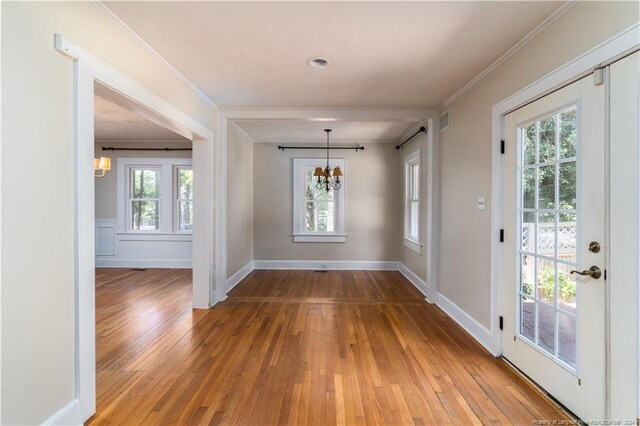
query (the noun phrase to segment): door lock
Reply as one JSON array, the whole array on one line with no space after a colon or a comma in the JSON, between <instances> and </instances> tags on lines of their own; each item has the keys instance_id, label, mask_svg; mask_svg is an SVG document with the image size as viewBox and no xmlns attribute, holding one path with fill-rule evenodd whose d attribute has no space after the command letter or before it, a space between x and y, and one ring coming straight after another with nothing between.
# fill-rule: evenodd
<instances>
[{"instance_id":1,"label":"door lock","mask_svg":"<svg viewBox=\"0 0 640 426\"><path fill-rule=\"evenodd\" d=\"M599 253L601 248L600 244L598 242L592 241L589 245L588 250L593 253Z\"/></svg>"},{"instance_id":2,"label":"door lock","mask_svg":"<svg viewBox=\"0 0 640 426\"><path fill-rule=\"evenodd\" d=\"M574 270L570 271L570 274L574 274L574 273L578 274L582 276L590 276L594 279L598 279L601 277L602 273L599 267L598 267L594 265L590 269L581 271Z\"/></svg>"}]
</instances>

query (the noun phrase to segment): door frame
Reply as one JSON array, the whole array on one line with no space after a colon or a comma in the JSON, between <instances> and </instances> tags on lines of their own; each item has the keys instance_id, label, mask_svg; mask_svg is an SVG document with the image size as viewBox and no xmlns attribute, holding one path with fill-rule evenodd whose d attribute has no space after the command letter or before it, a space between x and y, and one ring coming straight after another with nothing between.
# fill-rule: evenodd
<instances>
[{"instance_id":1,"label":"door frame","mask_svg":"<svg viewBox=\"0 0 640 426\"><path fill-rule=\"evenodd\" d=\"M193 168L197 181L204 183L194 187L194 229L204 230L193 234L193 307L207 309L214 303L214 280L213 273L215 269L213 215L215 214L213 177L215 161L214 132L177 108L163 100L121 73L56 33L54 48L74 60L74 96L75 230L75 255L76 333L76 396L79 405L81 420L84 421L96 412L95 319L95 220L93 163L94 151L94 83L99 83L124 96L128 106L147 119L172 130L193 141Z\"/></svg>"},{"instance_id":2,"label":"door frame","mask_svg":"<svg viewBox=\"0 0 640 426\"><path fill-rule=\"evenodd\" d=\"M510 96L493 106L492 113L492 198L494 204L491 213L491 322L490 326L493 354L499 356L503 354L502 335L500 328L500 318L504 313L503 298L504 244L499 241L499 235L504 225L504 157L501 153L501 142L504 138L504 119L505 115L589 74L595 69L608 65L616 60L626 56L640 48L640 23L631 26ZM610 398L612 383L606 380L607 386L605 406L610 407ZM611 342L607 339L605 350L608 354ZM609 356L605 376L612 362L611 356ZM609 328L621 325L610 323ZM635 220L640 221L640 217L635 216ZM634 370L638 370L638 365L634 365ZM610 276L607 284L611 286ZM640 387L634 390L640 393ZM617 184L610 181L609 185ZM609 141L605 141L607 147Z\"/></svg>"}]
</instances>

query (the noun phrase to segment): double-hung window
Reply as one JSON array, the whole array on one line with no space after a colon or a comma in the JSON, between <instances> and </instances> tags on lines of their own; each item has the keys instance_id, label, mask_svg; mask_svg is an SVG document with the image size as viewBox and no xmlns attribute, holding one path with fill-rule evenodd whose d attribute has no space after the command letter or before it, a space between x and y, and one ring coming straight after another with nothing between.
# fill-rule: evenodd
<instances>
[{"instance_id":1,"label":"double-hung window","mask_svg":"<svg viewBox=\"0 0 640 426\"><path fill-rule=\"evenodd\" d=\"M193 173L190 158L117 158L118 174L118 212L120 233L139 234L178 234L191 233L193 220Z\"/></svg>"},{"instance_id":2,"label":"double-hung window","mask_svg":"<svg viewBox=\"0 0 640 426\"><path fill-rule=\"evenodd\" d=\"M420 183L420 150L417 150L405 157L404 161L405 175L405 197L404 240L404 245L408 248L419 253L421 252L420 223L420 206L421 202Z\"/></svg>"},{"instance_id":3,"label":"double-hung window","mask_svg":"<svg viewBox=\"0 0 640 426\"><path fill-rule=\"evenodd\" d=\"M174 166L175 174L175 181L176 211L175 217L176 219L176 231L181 232L189 232L192 230L193 218L193 171L191 167L183 166Z\"/></svg>"},{"instance_id":4,"label":"double-hung window","mask_svg":"<svg viewBox=\"0 0 640 426\"><path fill-rule=\"evenodd\" d=\"M293 211L294 223L293 238L294 242L346 242L344 211L345 188L344 175L341 179L342 185L340 189L331 189L327 192L326 187L318 187L314 172L315 168L323 165L323 159L293 159L293 165L294 169L293 174L294 178ZM337 166L345 173L345 159L332 159L329 166L333 168Z\"/></svg>"}]
</instances>

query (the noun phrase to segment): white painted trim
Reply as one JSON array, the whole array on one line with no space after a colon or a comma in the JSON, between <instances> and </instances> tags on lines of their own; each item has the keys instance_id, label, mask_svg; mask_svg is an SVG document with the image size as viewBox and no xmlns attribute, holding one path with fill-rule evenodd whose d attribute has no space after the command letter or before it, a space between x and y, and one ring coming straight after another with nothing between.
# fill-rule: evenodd
<instances>
[{"instance_id":1,"label":"white painted trim","mask_svg":"<svg viewBox=\"0 0 640 426\"><path fill-rule=\"evenodd\" d=\"M96 410L95 339L95 234L93 162L94 154L94 83L98 82L123 96L128 101L156 117L158 121L175 128L186 129L193 138L194 158L194 176L201 172L198 178L198 192L194 204L194 230L198 231L193 240L194 251L193 260L194 277L193 282L193 305L197 308L208 308L211 302L213 261L212 245L213 231L209 223L213 216L213 164L208 154L213 151L213 131L204 126L191 117L147 90L121 73L59 35L55 35L55 47L68 57L72 51L75 56L74 67L74 108L75 212L76 220L75 237L76 337L76 395L80 404L81 420L87 420Z\"/></svg>"},{"instance_id":2,"label":"white painted trim","mask_svg":"<svg viewBox=\"0 0 640 426\"><path fill-rule=\"evenodd\" d=\"M49 418L42 423L42 425L82 425L83 423L81 419L80 404L78 399L75 399L69 403L54 414Z\"/></svg>"},{"instance_id":3,"label":"white painted trim","mask_svg":"<svg viewBox=\"0 0 640 426\"><path fill-rule=\"evenodd\" d=\"M293 241L299 243L345 243L346 241L347 235L316 235L296 234L292 234Z\"/></svg>"},{"instance_id":4,"label":"white painted trim","mask_svg":"<svg viewBox=\"0 0 640 426\"><path fill-rule=\"evenodd\" d=\"M485 327L463 310L452 302L442 294L438 293L436 304L450 317L455 321L494 356L499 356L500 354L493 345L492 336L490 330Z\"/></svg>"},{"instance_id":5,"label":"white painted trim","mask_svg":"<svg viewBox=\"0 0 640 426\"><path fill-rule=\"evenodd\" d=\"M426 214L427 218L426 229L426 248L427 252L426 261L427 280L429 284L428 289L427 300L434 301L437 296L438 269L439 217L440 202L439 193L439 146L438 142L439 132L435 125L439 126L439 120L437 116L429 119L427 127L427 147L426 156L427 188L426 199L427 205Z\"/></svg>"},{"instance_id":6,"label":"white painted trim","mask_svg":"<svg viewBox=\"0 0 640 426\"><path fill-rule=\"evenodd\" d=\"M398 271L425 296L425 301L432 304L436 302L428 297L430 293L429 285L417 275L407 267L403 264L399 262L398 265Z\"/></svg>"},{"instance_id":7,"label":"white painted trim","mask_svg":"<svg viewBox=\"0 0 640 426\"><path fill-rule=\"evenodd\" d=\"M578 0L569 0L562 3L563 4L507 51L450 97L437 109L441 110L444 109L490 73L514 55L539 34L576 4Z\"/></svg>"},{"instance_id":8,"label":"white painted trim","mask_svg":"<svg viewBox=\"0 0 640 426\"><path fill-rule=\"evenodd\" d=\"M590 72L599 65L632 51L640 46L640 23L636 23L628 28L572 60L493 106L492 111L492 176L491 243L491 321L490 327L492 343L497 354L502 354L502 334L499 329L499 316L503 314L503 288L504 284L503 269L503 244L499 242L499 233L504 223L503 212L504 208L503 191L504 169L504 159L500 151L500 144L504 136L504 115Z\"/></svg>"},{"instance_id":9,"label":"white painted trim","mask_svg":"<svg viewBox=\"0 0 640 426\"><path fill-rule=\"evenodd\" d=\"M227 279L226 284L226 294L230 291L247 276L254 270L254 262L250 261L233 275Z\"/></svg>"},{"instance_id":10,"label":"white painted trim","mask_svg":"<svg viewBox=\"0 0 640 426\"><path fill-rule=\"evenodd\" d=\"M403 238L403 243L404 247L405 247L417 253L417 254L421 254L422 247L424 247L420 243L410 239L406 237Z\"/></svg>"},{"instance_id":11,"label":"white painted trim","mask_svg":"<svg viewBox=\"0 0 640 426\"><path fill-rule=\"evenodd\" d=\"M167 242L191 242L193 238L191 233L146 233L124 232L118 232L116 235L116 241L144 241Z\"/></svg>"},{"instance_id":12,"label":"white painted trim","mask_svg":"<svg viewBox=\"0 0 640 426\"><path fill-rule=\"evenodd\" d=\"M101 258L96 259L96 267L103 268L158 268L181 269L188 269L192 268L192 260L176 259L127 259L109 258L107 259Z\"/></svg>"},{"instance_id":13,"label":"white painted trim","mask_svg":"<svg viewBox=\"0 0 640 426\"><path fill-rule=\"evenodd\" d=\"M255 260L253 263L255 269L271 269L284 270L288 269L297 270L398 270L398 262L390 261L344 261L302 260Z\"/></svg>"},{"instance_id":14,"label":"white painted trim","mask_svg":"<svg viewBox=\"0 0 640 426\"><path fill-rule=\"evenodd\" d=\"M216 107L215 103L192 83L181 73L155 50L130 27L113 12L100 0L90 0L93 5L98 9L126 34L136 42L148 53L156 60L184 83L205 102L212 107Z\"/></svg>"}]
</instances>

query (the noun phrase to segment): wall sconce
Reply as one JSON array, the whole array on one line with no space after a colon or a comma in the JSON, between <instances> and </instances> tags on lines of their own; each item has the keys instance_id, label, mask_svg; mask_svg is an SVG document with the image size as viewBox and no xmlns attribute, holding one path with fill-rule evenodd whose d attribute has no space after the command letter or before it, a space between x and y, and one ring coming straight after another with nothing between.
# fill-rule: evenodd
<instances>
[{"instance_id":1,"label":"wall sconce","mask_svg":"<svg viewBox=\"0 0 640 426\"><path fill-rule=\"evenodd\" d=\"M106 171L111 170L111 159L108 157L101 157L97 158L94 158L94 176L96 178L101 178L106 175ZM95 173L97 171L99 171L99 175Z\"/></svg>"}]
</instances>

